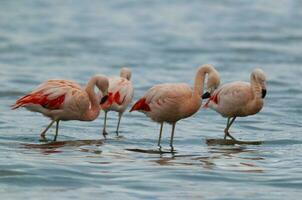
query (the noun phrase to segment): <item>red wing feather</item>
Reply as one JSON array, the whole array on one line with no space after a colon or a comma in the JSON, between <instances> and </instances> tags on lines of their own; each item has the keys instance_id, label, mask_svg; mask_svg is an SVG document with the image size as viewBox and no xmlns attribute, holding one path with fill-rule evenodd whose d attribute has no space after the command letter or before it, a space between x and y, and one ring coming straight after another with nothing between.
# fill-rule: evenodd
<instances>
[{"instance_id":1,"label":"red wing feather","mask_svg":"<svg viewBox=\"0 0 302 200\"><path fill-rule=\"evenodd\" d=\"M130 112L137 110L146 111L151 111L150 107L149 106L146 102L146 100L147 99L143 98L139 100L133 105L133 106L130 110Z\"/></svg>"},{"instance_id":2,"label":"red wing feather","mask_svg":"<svg viewBox=\"0 0 302 200\"><path fill-rule=\"evenodd\" d=\"M118 90L117 94L116 92L114 96L114 100L118 105L122 105L125 99L125 98L124 96L123 100L120 100L121 96L120 97L120 93Z\"/></svg>"},{"instance_id":3,"label":"red wing feather","mask_svg":"<svg viewBox=\"0 0 302 200\"><path fill-rule=\"evenodd\" d=\"M17 100L15 105L12 105L12 109L14 109L18 108L27 104L38 104L48 109L58 109L64 101L65 99L65 94L59 96L54 99L50 100L48 99L48 95L45 95L41 92L38 92L27 95L26 95Z\"/></svg>"},{"instance_id":4,"label":"red wing feather","mask_svg":"<svg viewBox=\"0 0 302 200\"><path fill-rule=\"evenodd\" d=\"M125 97L121 102L120 98L120 94L119 91L115 93L109 92L108 97L109 95L107 102L107 103L109 106L113 104L114 102L118 104L118 105L122 105L123 104Z\"/></svg>"}]
</instances>

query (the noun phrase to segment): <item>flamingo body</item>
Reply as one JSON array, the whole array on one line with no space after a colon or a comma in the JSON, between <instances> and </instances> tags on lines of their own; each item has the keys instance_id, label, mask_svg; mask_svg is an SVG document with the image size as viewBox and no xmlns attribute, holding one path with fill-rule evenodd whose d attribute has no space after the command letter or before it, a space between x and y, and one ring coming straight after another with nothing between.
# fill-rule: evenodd
<instances>
[{"instance_id":1,"label":"flamingo body","mask_svg":"<svg viewBox=\"0 0 302 200\"><path fill-rule=\"evenodd\" d=\"M177 83L166 83L164 84L159 84L154 86L147 91L143 97L136 102L130 111L134 111L136 110L144 113L154 121L159 123L166 122L171 124L185 118L189 117L198 111L201 105L200 97L192 100L191 99L193 91L191 87L187 84Z\"/></svg>"},{"instance_id":2,"label":"flamingo body","mask_svg":"<svg viewBox=\"0 0 302 200\"><path fill-rule=\"evenodd\" d=\"M224 117L228 117L228 122L225 131L225 140L227 135L228 136L235 140L229 133L228 131L230 127L236 118L237 117L244 117L258 113L263 107L264 103L264 98L266 94L266 80L263 70L257 69L252 72L251 77L251 82L245 82L239 81L226 84L215 90L208 101L205 105L205 107L209 107L213 109Z\"/></svg>"},{"instance_id":3,"label":"flamingo body","mask_svg":"<svg viewBox=\"0 0 302 200\"><path fill-rule=\"evenodd\" d=\"M59 119L64 121L67 120L86 120L86 118L82 118L83 113L89 109L90 103L88 95L79 85L72 81L62 80L48 80L39 86L27 95L18 99L13 107L15 109L20 107L24 107L31 111L35 112L39 112L53 120L57 120Z\"/></svg>"},{"instance_id":4,"label":"flamingo body","mask_svg":"<svg viewBox=\"0 0 302 200\"><path fill-rule=\"evenodd\" d=\"M58 122L61 120L65 121L70 120L91 121L97 118L99 114L100 110L98 97L96 95L93 90L95 84L103 93L106 96L108 88L108 78L101 76L94 76L89 81L86 88L83 88L76 83L72 81L55 79L46 81L40 85L30 93L18 99L11 109L16 109L20 107L24 107L30 111L42 113L44 116L49 117L52 121L48 127L41 133L41 136L44 137L46 132L50 127L55 120L57 123L57 130L58 128Z\"/></svg>"},{"instance_id":5,"label":"flamingo body","mask_svg":"<svg viewBox=\"0 0 302 200\"><path fill-rule=\"evenodd\" d=\"M131 73L130 69L126 68L122 68L120 72L120 76L110 77L108 78L109 82L109 86L108 91L109 96L107 102L101 106L105 113L104 123L103 134L105 138L107 134L108 134L106 130L107 113L110 111L114 111L118 113L119 117L116 130L116 133L118 136L119 132L119 127L122 116L125 111L131 102L134 94L134 91L131 80Z\"/></svg>"},{"instance_id":6,"label":"flamingo body","mask_svg":"<svg viewBox=\"0 0 302 200\"><path fill-rule=\"evenodd\" d=\"M214 92L213 96L210 100L208 105L219 113L224 117L244 117L249 115L253 115L259 112L262 108L264 103L263 99L259 99L255 104L253 101L254 97L250 83L245 82L241 82L237 82L229 83L224 85L216 91Z\"/></svg>"},{"instance_id":7,"label":"flamingo body","mask_svg":"<svg viewBox=\"0 0 302 200\"><path fill-rule=\"evenodd\" d=\"M138 111L143 113L154 121L160 123L161 125L158 143L158 145L161 149L160 145L162 132L164 122L172 124L172 129L170 143L171 149L173 152L173 141L175 126L178 121L182 119L187 118L191 116L198 111L201 105L203 89L204 82L206 74L208 74L208 81L207 86L210 91L214 90L219 84L219 75L212 65L204 65L199 68L195 76L194 86L193 90L188 84L182 83L167 83L155 85L146 92L145 95L136 102L131 109L130 112L134 111Z\"/></svg>"},{"instance_id":8,"label":"flamingo body","mask_svg":"<svg viewBox=\"0 0 302 200\"><path fill-rule=\"evenodd\" d=\"M130 103L131 103L134 93L133 87L131 81L127 80L126 78L120 77L110 77L108 78L109 82L109 86L108 91L109 96L106 104L102 104L104 105L102 107L104 111L115 111L121 113L123 113L127 108Z\"/></svg>"}]
</instances>

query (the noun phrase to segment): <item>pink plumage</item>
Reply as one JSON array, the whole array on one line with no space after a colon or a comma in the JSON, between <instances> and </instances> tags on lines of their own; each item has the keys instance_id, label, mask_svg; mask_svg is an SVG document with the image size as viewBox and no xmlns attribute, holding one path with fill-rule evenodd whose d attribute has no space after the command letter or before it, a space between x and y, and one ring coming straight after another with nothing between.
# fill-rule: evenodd
<instances>
[{"instance_id":1,"label":"pink plumage","mask_svg":"<svg viewBox=\"0 0 302 200\"><path fill-rule=\"evenodd\" d=\"M109 83L109 87L108 92L109 96L107 102L101 106L105 113L104 123L103 134L105 138L107 134L108 134L106 130L107 114L110 111L114 111L118 113L118 121L116 131L117 136L119 133L119 128L121 119L123 114L131 102L134 94L134 91L131 80L131 73L130 69L126 68L122 68L120 72L120 76L112 77L108 77Z\"/></svg>"},{"instance_id":2,"label":"pink plumage","mask_svg":"<svg viewBox=\"0 0 302 200\"><path fill-rule=\"evenodd\" d=\"M260 69L257 69L252 72L250 82L251 83L239 81L226 84L215 90L208 101L203 107L209 107L213 109L224 117L228 117L227 125L225 129L225 134L224 138L229 137L234 140L236 139L229 134L229 129L237 117L243 117L256 114L262 109L264 102L264 98L266 94L266 80L264 72Z\"/></svg>"},{"instance_id":3,"label":"pink plumage","mask_svg":"<svg viewBox=\"0 0 302 200\"><path fill-rule=\"evenodd\" d=\"M62 106L63 106L64 101L67 94L74 94L77 90L81 90L81 87L74 82L73 81L59 80L49 80L40 85L30 93L18 99L14 105L12 105L12 109L15 109L21 107L26 107L30 105L31 105L31 107L37 106L38 107L42 106L42 107L50 110L54 110L58 109ZM70 90L75 90L73 91Z\"/></svg>"},{"instance_id":4,"label":"pink plumage","mask_svg":"<svg viewBox=\"0 0 302 200\"><path fill-rule=\"evenodd\" d=\"M194 88L192 89L189 84L181 83L169 83L159 84L154 86L147 91L144 96L139 99L132 107L130 111L138 111L143 113L154 121L161 124L160 132L158 141L158 145L161 149L160 145L163 125L164 121L165 122L172 124L172 129L170 143L171 148L173 151L173 140L175 127L176 123L180 120L191 116L198 111L201 105L203 89L204 84L205 76L208 75L208 80L207 85L208 89L213 90L218 87L219 83L219 75L212 65L204 65L198 69L195 77Z\"/></svg>"},{"instance_id":5,"label":"pink plumage","mask_svg":"<svg viewBox=\"0 0 302 200\"><path fill-rule=\"evenodd\" d=\"M108 91L108 79L103 76L95 76L90 79L85 89L83 88L76 83L72 81L64 80L49 80L45 82L40 85L30 93L18 99L14 105L12 105L12 110L20 107L24 107L30 111L42 113L44 116L48 117L52 120L45 130L41 133L41 137L45 138L45 134L55 121L57 122L56 133L54 140L57 138L59 121L73 120L90 121L96 119L99 114L100 109L99 104L99 99L94 92L93 87L97 86L106 98Z\"/></svg>"}]
</instances>

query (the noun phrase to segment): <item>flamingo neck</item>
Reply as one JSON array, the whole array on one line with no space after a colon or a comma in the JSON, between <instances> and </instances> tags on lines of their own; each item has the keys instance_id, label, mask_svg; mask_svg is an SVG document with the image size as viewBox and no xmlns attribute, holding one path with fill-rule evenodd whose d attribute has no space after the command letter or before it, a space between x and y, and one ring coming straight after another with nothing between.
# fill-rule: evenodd
<instances>
[{"instance_id":1,"label":"flamingo neck","mask_svg":"<svg viewBox=\"0 0 302 200\"><path fill-rule=\"evenodd\" d=\"M207 68L199 68L199 69L196 74L195 78L194 85L193 97L197 97L201 99L202 94L203 92L204 86L205 74L209 72L208 71Z\"/></svg>"},{"instance_id":2,"label":"flamingo neck","mask_svg":"<svg viewBox=\"0 0 302 200\"><path fill-rule=\"evenodd\" d=\"M261 84L260 84L256 81L252 79L251 82L251 87L254 95L254 99L261 99L262 101L262 89Z\"/></svg>"},{"instance_id":3,"label":"flamingo neck","mask_svg":"<svg viewBox=\"0 0 302 200\"><path fill-rule=\"evenodd\" d=\"M98 98L94 90L95 85L98 80L98 77L92 77L88 82L86 86L85 90L88 95L90 103L90 107L84 115L86 117L84 117L86 121L91 121L97 118L99 114L100 110Z\"/></svg>"}]
</instances>

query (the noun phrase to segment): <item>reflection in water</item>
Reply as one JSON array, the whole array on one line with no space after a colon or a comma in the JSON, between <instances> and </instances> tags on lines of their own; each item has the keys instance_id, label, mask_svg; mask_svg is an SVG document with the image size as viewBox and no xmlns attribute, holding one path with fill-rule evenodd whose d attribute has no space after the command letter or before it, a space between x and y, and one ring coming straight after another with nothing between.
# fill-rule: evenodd
<instances>
[{"instance_id":1,"label":"reflection in water","mask_svg":"<svg viewBox=\"0 0 302 200\"><path fill-rule=\"evenodd\" d=\"M187 1L175 0L172 4L166 1L94 1L88 4L84 1L63 1L57 0L40 2L32 0L22 4L16 1L1 1L0 12L0 167L0 199L44 199L81 199L91 196L100 196L104 199L219 199L247 199L301 199L301 169L302 139L301 131L302 109L301 68L302 20L300 0L284 1L216 1ZM133 79L135 86L135 98L144 94L151 85L166 82L192 82L192 76L198 66L208 61L215 66L221 75L222 83L237 80L248 81L250 72L256 67L261 67L268 75L270 91L263 110L257 116L241 120L233 130L239 138L248 140L259 139L266 141L261 146L207 146L200 138L222 137L225 120L212 111L202 109L191 118L180 123L176 134L177 150L176 154L152 152L125 151L126 148L148 149L154 147L159 127L138 113L125 112L122 135L128 138L120 140L116 138L104 141L69 141L53 143L38 143L36 131L48 120L22 109L12 112L9 106L18 98L43 81L54 78L74 79L83 86L93 74L116 75L122 66L129 66L133 71ZM71 135L63 140L90 138L99 140L104 112L95 122L67 122L65 127ZM170 138L169 127L164 127L164 137ZM109 120L117 120L118 116L112 115ZM115 124L108 127L114 131Z\"/></svg>"},{"instance_id":2,"label":"reflection in water","mask_svg":"<svg viewBox=\"0 0 302 200\"><path fill-rule=\"evenodd\" d=\"M171 154L173 155L177 153L174 149L173 151L169 150L157 149L156 150L152 149L140 149L136 148L134 149L125 149L128 151L143 153L152 154Z\"/></svg>"},{"instance_id":3,"label":"reflection in water","mask_svg":"<svg viewBox=\"0 0 302 200\"><path fill-rule=\"evenodd\" d=\"M170 157L165 156L161 154L160 158L152 161L160 165L171 166L201 166L206 169L219 169L244 172L255 173L262 173L265 171L261 167L257 166L253 161L258 160L264 160L264 157L254 156L258 151L253 149L249 149L244 146L234 146L232 147L213 147L208 150L210 154L209 156L189 155L173 155ZM249 157L245 154L253 154L253 157Z\"/></svg>"},{"instance_id":4,"label":"reflection in water","mask_svg":"<svg viewBox=\"0 0 302 200\"><path fill-rule=\"evenodd\" d=\"M22 144L24 148L29 149L40 149L44 155L45 154L60 153L63 151L58 150L59 148L66 147L77 147L93 145L100 146L102 145L104 141L102 140L74 140L72 141L58 141L46 143L36 144ZM92 152L96 154L101 154L101 152L100 150L96 150L84 149L83 148L79 151L84 152Z\"/></svg>"},{"instance_id":5,"label":"reflection in water","mask_svg":"<svg viewBox=\"0 0 302 200\"><path fill-rule=\"evenodd\" d=\"M214 145L237 145L235 144L240 145L259 145L263 144L263 141L246 141L238 140L222 139L207 139L206 141L207 145L211 146Z\"/></svg>"},{"instance_id":6,"label":"reflection in water","mask_svg":"<svg viewBox=\"0 0 302 200\"><path fill-rule=\"evenodd\" d=\"M218 167L218 164L223 168L232 170L237 171L255 173L260 173L265 172L260 167L253 163L248 162L246 161L250 160L251 162L257 160L263 160L264 158L258 156L254 156L257 152L258 151L254 149L250 149L245 146L235 146L231 147L213 147L209 149L209 152L215 155L211 157L212 162L216 162ZM253 154L253 157L248 157L244 155L248 155L246 154ZM241 162L242 159L246 160L245 161ZM243 158L242 155L243 155L245 156Z\"/></svg>"},{"instance_id":7,"label":"reflection in water","mask_svg":"<svg viewBox=\"0 0 302 200\"><path fill-rule=\"evenodd\" d=\"M12 170L0 170L0 177L16 176L26 175L26 173L18 171Z\"/></svg>"}]
</instances>

